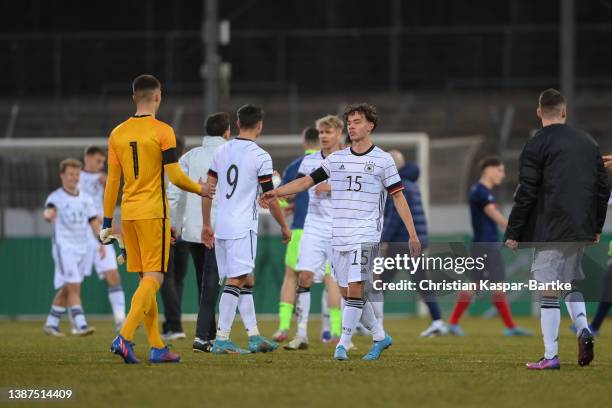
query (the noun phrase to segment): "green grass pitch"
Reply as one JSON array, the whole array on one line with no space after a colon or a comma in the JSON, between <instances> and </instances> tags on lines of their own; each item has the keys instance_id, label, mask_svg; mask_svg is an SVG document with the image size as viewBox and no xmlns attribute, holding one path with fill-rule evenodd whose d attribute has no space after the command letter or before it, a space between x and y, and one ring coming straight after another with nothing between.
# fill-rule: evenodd
<instances>
[{"instance_id":1,"label":"green grass pitch","mask_svg":"<svg viewBox=\"0 0 612 408\"><path fill-rule=\"evenodd\" d=\"M43 335L40 322L0 322L0 386L5 394L7 388L71 388L76 395L71 402L54 402L52 406L123 407L168 407L172 406L217 407L233 406L258 407L338 406L355 407L572 407L602 407L611 405L612 353L612 327L604 325L601 336L596 339L596 359L590 367L579 367L576 362L577 341L568 329L569 320L562 321L560 337L561 371L529 372L524 367L525 362L541 356L543 348L539 331L539 320L535 318L518 319L519 324L535 332L532 338L507 338L502 335L502 325L498 319L467 318L462 326L469 336L464 338L448 337L421 339L418 334L428 323L425 319L386 320L386 328L394 338L394 345L376 362L362 362L359 358L366 353L370 342L369 338L355 337L356 351L352 351L348 362L332 361L333 347L318 342L319 322L313 322L310 327L311 343L309 351L291 352L280 349L273 353L242 356L220 356L191 352L194 322L185 322L188 339L173 342L173 348L181 354L182 361L178 364L128 366L107 350L114 336L110 322L92 322L99 330L91 337L50 338ZM148 350L143 330L139 329L135 342L138 357L144 359ZM233 340L245 346L246 337L240 321L235 321ZM261 333L270 335L276 327L275 322L260 322ZM19 403L14 406L41 406L41 403Z\"/></svg>"}]
</instances>

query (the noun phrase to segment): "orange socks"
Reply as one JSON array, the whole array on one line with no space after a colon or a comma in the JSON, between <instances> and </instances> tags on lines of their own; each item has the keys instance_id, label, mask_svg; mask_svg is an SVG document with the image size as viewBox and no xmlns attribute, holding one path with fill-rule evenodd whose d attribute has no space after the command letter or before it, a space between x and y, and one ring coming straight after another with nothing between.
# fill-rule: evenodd
<instances>
[{"instance_id":1,"label":"orange socks","mask_svg":"<svg viewBox=\"0 0 612 408\"><path fill-rule=\"evenodd\" d=\"M165 345L161 338L159 330L158 319L158 305L156 300L156 296L154 293L153 297L153 301L150 307L145 314L144 320L144 324L150 346L154 348L161 348L165 347Z\"/></svg>"},{"instance_id":2,"label":"orange socks","mask_svg":"<svg viewBox=\"0 0 612 408\"><path fill-rule=\"evenodd\" d=\"M155 307L154 317L152 317L157 325L157 309L156 294L159 289L159 284L154 278L150 277L142 278L138 287L132 298L130 309L120 333L126 340L131 341L138 326L145 318L148 314L154 315L149 310ZM147 329L147 333L150 342L149 330L146 320ZM157 333L160 343L159 333ZM149 323L153 324L153 320Z\"/></svg>"}]
</instances>

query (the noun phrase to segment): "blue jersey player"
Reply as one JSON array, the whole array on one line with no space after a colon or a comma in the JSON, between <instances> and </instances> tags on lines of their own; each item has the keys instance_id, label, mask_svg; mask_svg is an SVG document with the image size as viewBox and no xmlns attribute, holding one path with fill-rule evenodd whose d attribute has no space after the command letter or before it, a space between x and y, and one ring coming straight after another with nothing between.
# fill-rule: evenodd
<instances>
[{"instance_id":1,"label":"blue jersey player","mask_svg":"<svg viewBox=\"0 0 612 408\"><path fill-rule=\"evenodd\" d=\"M500 211L492 191L494 187L501 184L505 176L504 164L496 157L488 157L479 162L480 179L470 187L469 201L473 234L471 253L473 258L486 256L485 269L471 273L471 278L476 281L485 280L492 282L503 282L505 278L505 269L497 243L499 239L498 227L506 230L507 220ZM513 320L511 310L504 292L497 291L492 294L492 300L505 326L505 335L510 336L530 335L530 333L517 326ZM460 336L465 335L459 325L459 320L469 305L474 295L472 292L463 291L458 294L458 300L449 319L448 332Z\"/></svg>"}]
</instances>

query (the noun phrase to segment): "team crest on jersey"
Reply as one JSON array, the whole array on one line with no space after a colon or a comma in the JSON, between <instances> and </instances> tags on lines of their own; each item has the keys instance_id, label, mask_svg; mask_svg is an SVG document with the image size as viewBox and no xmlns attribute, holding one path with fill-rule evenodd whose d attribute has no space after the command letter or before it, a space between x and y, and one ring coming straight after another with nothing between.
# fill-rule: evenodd
<instances>
[{"instance_id":1,"label":"team crest on jersey","mask_svg":"<svg viewBox=\"0 0 612 408\"><path fill-rule=\"evenodd\" d=\"M367 173L371 173L375 170L374 169L375 166L373 162L366 162L364 167L364 171Z\"/></svg>"}]
</instances>

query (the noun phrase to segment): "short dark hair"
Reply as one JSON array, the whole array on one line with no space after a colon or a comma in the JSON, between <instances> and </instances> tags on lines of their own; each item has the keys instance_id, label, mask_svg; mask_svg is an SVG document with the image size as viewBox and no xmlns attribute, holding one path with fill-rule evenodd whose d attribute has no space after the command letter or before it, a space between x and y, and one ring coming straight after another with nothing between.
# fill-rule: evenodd
<instances>
[{"instance_id":1,"label":"short dark hair","mask_svg":"<svg viewBox=\"0 0 612 408\"><path fill-rule=\"evenodd\" d=\"M238 120L241 128L246 129L252 129L256 127L258 123L262 121L264 116L264 112L262 108L258 106L248 104L239 108L237 112Z\"/></svg>"},{"instance_id":2,"label":"short dark hair","mask_svg":"<svg viewBox=\"0 0 612 408\"><path fill-rule=\"evenodd\" d=\"M98 154L103 155L101 156L106 156L106 153L104 149L99 146L94 146L92 145L85 148L84 153L85 156L92 156Z\"/></svg>"},{"instance_id":3,"label":"short dark hair","mask_svg":"<svg viewBox=\"0 0 612 408\"><path fill-rule=\"evenodd\" d=\"M351 104L346 107L343 116L344 123L348 125L348 117L355 113L359 113L363 114L368 121L374 124L373 130L377 128L378 116L377 110L375 106L367 103L359 103L357 104Z\"/></svg>"},{"instance_id":4,"label":"short dark hair","mask_svg":"<svg viewBox=\"0 0 612 408\"><path fill-rule=\"evenodd\" d=\"M496 156L487 156L480 160L478 164L479 170L482 173L486 168L491 167L497 167L503 164L503 162Z\"/></svg>"},{"instance_id":5,"label":"short dark hair","mask_svg":"<svg viewBox=\"0 0 612 408\"><path fill-rule=\"evenodd\" d=\"M306 127L302 132L302 137L306 144L311 145L318 145L319 143L319 133L317 129L313 127Z\"/></svg>"},{"instance_id":6,"label":"short dark hair","mask_svg":"<svg viewBox=\"0 0 612 408\"><path fill-rule=\"evenodd\" d=\"M222 136L226 132L230 125L230 117L229 113L225 112L218 112L210 115L206 118L205 125L206 134L210 136Z\"/></svg>"},{"instance_id":7,"label":"short dark hair","mask_svg":"<svg viewBox=\"0 0 612 408\"><path fill-rule=\"evenodd\" d=\"M146 96L144 94L154 91L161 88L161 83L157 78L152 75L147 74L143 74L135 78L132 83L133 94L140 96Z\"/></svg>"},{"instance_id":8,"label":"short dark hair","mask_svg":"<svg viewBox=\"0 0 612 408\"><path fill-rule=\"evenodd\" d=\"M549 88L541 93L539 96L539 107L541 111L545 114L558 114L561 110L561 106L566 104L566 101L562 94L557 90L552 88Z\"/></svg>"}]
</instances>

